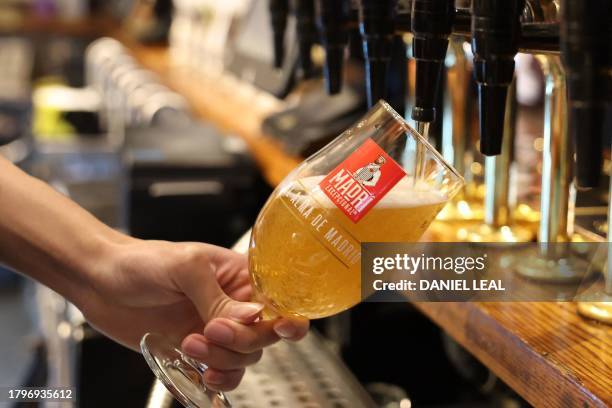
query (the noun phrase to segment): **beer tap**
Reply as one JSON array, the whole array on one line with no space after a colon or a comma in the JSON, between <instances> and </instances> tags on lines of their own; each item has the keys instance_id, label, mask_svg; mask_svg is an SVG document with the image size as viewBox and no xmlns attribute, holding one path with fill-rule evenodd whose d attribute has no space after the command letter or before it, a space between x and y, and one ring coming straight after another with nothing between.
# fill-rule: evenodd
<instances>
[{"instance_id":1,"label":"beer tap","mask_svg":"<svg viewBox=\"0 0 612 408\"><path fill-rule=\"evenodd\" d=\"M299 54L299 59L304 78L308 78L312 76L312 68L311 49L316 40L317 34L315 22L315 9L314 0L294 0L295 13L297 24L297 30Z\"/></svg>"},{"instance_id":2,"label":"beer tap","mask_svg":"<svg viewBox=\"0 0 612 408\"><path fill-rule=\"evenodd\" d=\"M478 85L480 121L480 151L487 156L493 156L501 154L505 108L508 90L514 74L514 58L518 51L520 28L520 19L524 6L524 0L510 0L501 2L494 0L473 0L472 7L472 47L474 55L474 71Z\"/></svg>"},{"instance_id":3,"label":"beer tap","mask_svg":"<svg viewBox=\"0 0 612 408\"><path fill-rule=\"evenodd\" d=\"M406 44L402 36L395 35L393 38L390 63L387 75L388 77L387 83L386 100L396 111L403 115L406 113L406 99L408 91L408 72L407 68L408 64Z\"/></svg>"},{"instance_id":4,"label":"beer tap","mask_svg":"<svg viewBox=\"0 0 612 408\"><path fill-rule=\"evenodd\" d=\"M282 68L285 55L285 46L284 42L289 10L289 0L269 0L269 7L271 26L273 34L274 62L274 68Z\"/></svg>"},{"instance_id":5,"label":"beer tap","mask_svg":"<svg viewBox=\"0 0 612 408\"><path fill-rule=\"evenodd\" d=\"M576 149L576 181L581 186L587 187L596 185L601 171L601 146L604 129L604 115L612 114L612 50L610 46L612 39L612 23L610 19L612 12L612 2L597 0L586 2L566 0L562 7L561 54L568 73L569 110L570 132L574 138ZM612 252L610 243L612 231L612 193L609 199L607 245L607 265L604 269L604 287L595 293L585 293L579 297L578 312L585 317L612 324ZM609 192L612 192L612 178L611 176Z\"/></svg>"},{"instance_id":6,"label":"beer tap","mask_svg":"<svg viewBox=\"0 0 612 408\"><path fill-rule=\"evenodd\" d=\"M317 0L315 4L317 13L316 23L321 37L321 41L325 51L324 73L325 85L326 89L329 94L335 94L339 93L342 87L343 77L344 51L348 44L348 29L347 25L350 13L350 4L349 0Z\"/></svg>"},{"instance_id":7,"label":"beer tap","mask_svg":"<svg viewBox=\"0 0 612 408\"><path fill-rule=\"evenodd\" d=\"M367 98L369 107L373 106L378 100L384 98L387 87L387 75L392 53L394 30L395 32L394 22L397 0L359 0L359 26L363 44L363 53L365 58Z\"/></svg>"},{"instance_id":8,"label":"beer tap","mask_svg":"<svg viewBox=\"0 0 612 408\"><path fill-rule=\"evenodd\" d=\"M570 137L574 140L576 153L576 181L579 187L594 187L598 184L602 167L602 142L604 138L604 99L609 98L612 90L609 86L612 65L609 47L612 36L611 26L612 4L607 0L582 1L578 0L567 0L562 3L561 14L561 33L560 40L561 57L567 73L569 124Z\"/></svg>"},{"instance_id":9,"label":"beer tap","mask_svg":"<svg viewBox=\"0 0 612 408\"><path fill-rule=\"evenodd\" d=\"M559 56L551 55L538 55L538 59L546 77L545 88L545 110L542 170L542 182L540 204L540 218L538 234L539 248L531 257L522 257L516 264L516 272L527 278L544 282L562 283L569 282L581 282L588 270L588 264L583 260L573 255L566 245L559 245L571 241L573 233L573 212L575 197L575 189L572 183L573 150L567 123L568 116L566 78Z\"/></svg>"},{"instance_id":10,"label":"beer tap","mask_svg":"<svg viewBox=\"0 0 612 408\"><path fill-rule=\"evenodd\" d=\"M538 233L539 247L532 256L517 260L515 268L519 274L530 279L546 282L578 282L583 279L588 269L588 264L581 259L573 256L566 245L559 245L571 241L573 233L573 209L575 205L575 189L572 183L572 167L574 150L568 129L568 110L566 73L558 55L542 54L536 56L545 76L544 133L542 151L543 155L542 166L540 209L540 217ZM525 19L532 21L539 20L546 22L559 22L559 0L528 0L528 14Z\"/></svg>"},{"instance_id":11,"label":"beer tap","mask_svg":"<svg viewBox=\"0 0 612 408\"><path fill-rule=\"evenodd\" d=\"M511 177L510 173L514 147L516 108L514 77L514 58L518 52L521 33L520 19L524 9L524 0L512 0L501 2L494 0L473 0L471 12L471 40L474 57L473 67L478 89L479 125L480 133L480 150L485 156L485 188L484 223L472 228L460 228L457 237L462 240L481 242L522 242L531 240L535 234L530 229L516 224L513 219L513 211L509 194Z\"/></svg>"},{"instance_id":12,"label":"beer tap","mask_svg":"<svg viewBox=\"0 0 612 408\"><path fill-rule=\"evenodd\" d=\"M411 29L413 36L413 55L416 61L415 102L412 109L411 118L416 121L417 131L427 137L429 124L436 119L436 98L440 84L446 54L455 14L454 0L413 0L411 14Z\"/></svg>"}]
</instances>

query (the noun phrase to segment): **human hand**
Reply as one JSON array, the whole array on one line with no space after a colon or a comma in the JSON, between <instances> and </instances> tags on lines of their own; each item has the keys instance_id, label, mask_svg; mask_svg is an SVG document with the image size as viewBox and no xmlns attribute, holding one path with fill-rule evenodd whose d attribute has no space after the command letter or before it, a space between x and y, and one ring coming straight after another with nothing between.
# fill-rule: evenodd
<instances>
[{"instance_id":1,"label":"human hand","mask_svg":"<svg viewBox=\"0 0 612 408\"><path fill-rule=\"evenodd\" d=\"M235 388L244 374L244 368L257 362L261 357L263 348L281 339L300 340L308 331L308 321L284 318L268 321L259 320L262 305L248 302L252 294L246 256L227 249L201 243L176 243L130 239L109 249L101 262L94 265L90 280L93 288L75 302L94 326L115 340L135 350L145 332L155 332L181 343L184 352L210 366L203 378L210 388L225 391Z\"/></svg>"}]
</instances>

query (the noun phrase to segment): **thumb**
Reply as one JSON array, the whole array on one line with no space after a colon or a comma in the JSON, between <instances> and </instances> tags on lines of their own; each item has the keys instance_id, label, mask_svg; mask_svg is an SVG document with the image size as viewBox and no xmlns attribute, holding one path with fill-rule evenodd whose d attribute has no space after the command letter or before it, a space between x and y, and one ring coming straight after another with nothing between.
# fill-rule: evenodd
<instances>
[{"instance_id":1,"label":"thumb","mask_svg":"<svg viewBox=\"0 0 612 408\"><path fill-rule=\"evenodd\" d=\"M215 301L215 305L210 309L208 321L217 317L223 317L228 318L242 324L249 324L258 320L264 307L263 304L251 302L242 302L231 299L219 288L221 292L219 296ZM217 283L216 286L220 286Z\"/></svg>"},{"instance_id":2,"label":"thumb","mask_svg":"<svg viewBox=\"0 0 612 408\"><path fill-rule=\"evenodd\" d=\"M176 285L192 302L196 308L202 320L206 323L215 317L224 317L245 324L252 323L258 319L264 306L258 303L236 301L227 296L217 281L214 265L206 252L206 247L198 245L196 249L190 247L188 261L182 264L180 269L176 274Z\"/></svg>"}]
</instances>

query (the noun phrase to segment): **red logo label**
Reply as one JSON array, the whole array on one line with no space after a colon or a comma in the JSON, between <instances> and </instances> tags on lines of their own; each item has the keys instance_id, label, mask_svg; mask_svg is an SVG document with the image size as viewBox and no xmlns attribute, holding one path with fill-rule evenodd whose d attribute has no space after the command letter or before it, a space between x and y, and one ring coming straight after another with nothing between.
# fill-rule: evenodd
<instances>
[{"instance_id":1,"label":"red logo label","mask_svg":"<svg viewBox=\"0 0 612 408\"><path fill-rule=\"evenodd\" d=\"M319 185L322 190L338 208L344 212L355 224L406 175L405 170L371 139L367 139L364 144L339 165L322 180Z\"/></svg>"}]
</instances>

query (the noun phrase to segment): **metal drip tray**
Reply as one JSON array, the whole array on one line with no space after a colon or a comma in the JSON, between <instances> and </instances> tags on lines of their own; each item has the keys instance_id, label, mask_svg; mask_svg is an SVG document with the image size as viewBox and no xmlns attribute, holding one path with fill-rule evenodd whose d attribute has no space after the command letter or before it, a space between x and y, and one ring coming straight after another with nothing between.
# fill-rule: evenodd
<instances>
[{"instance_id":1,"label":"metal drip tray","mask_svg":"<svg viewBox=\"0 0 612 408\"><path fill-rule=\"evenodd\" d=\"M227 394L235 408L260 408L264 407L279 408L289 407L294 408L346 408L375 407L374 402L340 360L328 350L319 337L311 331L303 341L293 343L284 341L265 349L263 357L259 363L247 369L246 373L238 389Z\"/></svg>"}]
</instances>

